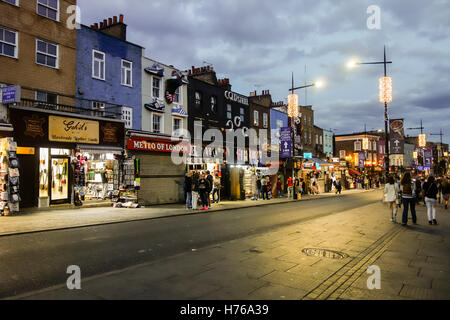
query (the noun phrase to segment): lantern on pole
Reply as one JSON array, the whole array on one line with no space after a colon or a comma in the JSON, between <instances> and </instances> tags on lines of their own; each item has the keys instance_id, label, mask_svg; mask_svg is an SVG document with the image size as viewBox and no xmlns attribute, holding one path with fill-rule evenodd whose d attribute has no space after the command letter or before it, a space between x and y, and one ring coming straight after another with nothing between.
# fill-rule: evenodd
<instances>
[{"instance_id":1,"label":"lantern on pole","mask_svg":"<svg viewBox=\"0 0 450 320\"><path fill-rule=\"evenodd\" d=\"M416 159L418 158L418 153L419 152L415 151L413 153L413 158Z\"/></svg>"},{"instance_id":2,"label":"lantern on pole","mask_svg":"<svg viewBox=\"0 0 450 320\"><path fill-rule=\"evenodd\" d=\"M379 101L382 103L388 103L392 102L392 79L389 77L381 77L379 80Z\"/></svg>"},{"instance_id":3,"label":"lantern on pole","mask_svg":"<svg viewBox=\"0 0 450 320\"><path fill-rule=\"evenodd\" d=\"M364 150L368 150L369 148L369 139L367 138L363 138L362 141L362 149Z\"/></svg>"},{"instance_id":4,"label":"lantern on pole","mask_svg":"<svg viewBox=\"0 0 450 320\"><path fill-rule=\"evenodd\" d=\"M418 139L419 148L420 147L425 147L426 145L426 135L424 134L419 134Z\"/></svg>"},{"instance_id":5,"label":"lantern on pole","mask_svg":"<svg viewBox=\"0 0 450 320\"><path fill-rule=\"evenodd\" d=\"M296 94L289 94L288 97L288 115L290 118L294 118L298 117L298 95Z\"/></svg>"}]
</instances>

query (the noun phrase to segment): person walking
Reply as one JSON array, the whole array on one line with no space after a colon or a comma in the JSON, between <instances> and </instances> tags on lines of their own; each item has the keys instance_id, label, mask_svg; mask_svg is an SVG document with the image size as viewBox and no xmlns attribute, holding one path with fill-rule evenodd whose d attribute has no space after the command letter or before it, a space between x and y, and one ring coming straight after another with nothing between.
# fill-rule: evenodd
<instances>
[{"instance_id":1,"label":"person walking","mask_svg":"<svg viewBox=\"0 0 450 320\"><path fill-rule=\"evenodd\" d=\"M270 200L272 197L272 185L270 181L270 179L268 179L267 182L267 200Z\"/></svg>"},{"instance_id":2,"label":"person walking","mask_svg":"<svg viewBox=\"0 0 450 320\"><path fill-rule=\"evenodd\" d=\"M183 187L185 192L186 198L186 208L187 210L191 210L192 208L192 172L188 172L185 177L185 179Z\"/></svg>"},{"instance_id":3,"label":"person walking","mask_svg":"<svg viewBox=\"0 0 450 320\"><path fill-rule=\"evenodd\" d=\"M447 211L448 208L448 204L450 196L450 178L448 177L443 179L442 190L442 195L444 203L444 206Z\"/></svg>"},{"instance_id":4,"label":"person walking","mask_svg":"<svg viewBox=\"0 0 450 320\"><path fill-rule=\"evenodd\" d=\"M436 225L437 224L436 215L436 207L437 201L438 187L433 176L430 176L427 181L424 185L423 187L426 206L427 207L427 211L428 221L430 225L434 224Z\"/></svg>"},{"instance_id":5,"label":"person walking","mask_svg":"<svg viewBox=\"0 0 450 320\"><path fill-rule=\"evenodd\" d=\"M341 194L342 186L340 178L337 178L336 183L336 195L337 193Z\"/></svg>"},{"instance_id":6,"label":"person walking","mask_svg":"<svg viewBox=\"0 0 450 320\"><path fill-rule=\"evenodd\" d=\"M261 199L262 187L261 177L259 175L256 182L257 186L257 194L258 192L257 198L260 199Z\"/></svg>"},{"instance_id":7,"label":"person walking","mask_svg":"<svg viewBox=\"0 0 450 320\"><path fill-rule=\"evenodd\" d=\"M302 195L307 194L306 183L304 179L302 177L301 182Z\"/></svg>"},{"instance_id":8,"label":"person walking","mask_svg":"<svg viewBox=\"0 0 450 320\"><path fill-rule=\"evenodd\" d=\"M211 208L211 200L210 196L213 189L213 182L214 180L212 175L211 175L209 170L207 171L206 172L206 179L207 179L209 183L208 182L209 188L208 186L207 194L208 208Z\"/></svg>"},{"instance_id":9,"label":"person walking","mask_svg":"<svg viewBox=\"0 0 450 320\"><path fill-rule=\"evenodd\" d=\"M192 174L192 209L194 210L198 210L198 203L199 191L198 187L199 173L198 171L194 171Z\"/></svg>"},{"instance_id":10,"label":"person walking","mask_svg":"<svg viewBox=\"0 0 450 320\"><path fill-rule=\"evenodd\" d=\"M390 208L391 214L391 220L392 222L396 222L396 217L398 209L397 204L396 206L396 201L398 197L399 191L398 185L395 182L393 177L389 175L388 179L388 183L385 185L384 192L384 202L388 203Z\"/></svg>"},{"instance_id":11,"label":"person walking","mask_svg":"<svg viewBox=\"0 0 450 320\"><path fill-rule=\"evenodd\" d=\"M288 198L291 199L293 198L293 181L292 177L289 177L287 181L288 191Z\"/></svg>"},{"instance_id":12,"label":"person walking","mask_svg":"<svg viewBox=\"0 0 450 320\"><path fill-rule=\"evenodd\" d=\"M401 180L401 185L400 189L402 193L402 203L404 208L402 218L402 225L406 226L408 219L408 207L410 207L413 224L417 224L417 220L415 208L416 198L416 192L415 183L412 182L410 173L406 172Z\"/></svg>"},{"instance_id":13,"label":"person walking","mask_svg":"<svg viewBox=\"0 0 450 320\"><path fill-rule=\"evenodd\" d=\"M280 198L281 198L282 194L282 185L281 180L279 177L277 180L277 186L276 184L277 192L277 197Z\"/></svg>"},{"instance_id":14,"label":"person walking","mask_svg":"<svg viewBox=\"0 0 450 320\"><path fill-rule=\"evenodd\" d=\"M213 180L213 184L212 199L214 203L219 203L220 199L220 194L221 182L220 178L217 173L216 173ZM217 194L217 199L216 197Z\"/></svg>"},{"instance_id":15,"label":"person walking","mask_svg":"<svg viewBox=\"0 0 450 320\"><path fill-rule=\"evenodd\" d=\"M268 197L267 188L267 181L266 177L264 177L261 179L262 193L262 199L264 200Z\"/></svg>"},{"instance_id":16,"label":"person walking","mask_svg":"<svg viewBox=\"0 0 450 320\"><path fill-rule=\"evenodd\" d=\"M200 210L208 210L208 198L207 200L208 191L210 188L209 184L209 180L207 178L205 173L202 173L201 177L200 178L197 183L201 201L201 206Z\"/></svg>"}]
</instances>

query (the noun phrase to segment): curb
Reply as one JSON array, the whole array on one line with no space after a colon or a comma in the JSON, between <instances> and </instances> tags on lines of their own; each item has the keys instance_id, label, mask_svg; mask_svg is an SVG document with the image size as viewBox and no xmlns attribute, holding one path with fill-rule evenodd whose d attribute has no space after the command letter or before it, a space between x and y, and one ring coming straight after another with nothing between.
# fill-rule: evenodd
<instances>
[{"instance_id":1,"label":"curb","mask_svg":"<svg viewBox=\"0 0 450 320\"><path fill-rule=\"evenodd\" d=\"M35 230L20 232L8 233L0 234L0 238L11 236L22 235L47 232L52 231L58 231L81 228L91 227L116 224L150 220L170 218L175 217L197 215L223 211L236 210L251 208L262 206L266 206L306 201L325 199L341 197L347 196L350 194L341 194L339 195L333 195L326 197L322 197L312 198L297 200L289 200L281 202L272 202L250 205L252 206L239 207L223 208L213 209L202 211L199 210L197 211L180 213L171 215L154 217L140 218L129 220L116 221L96 223L87 224L85 225L43 229L39 230ZM372 192L379 189L373 189L371 190L364 190L357 193L361 193ZM52 210L58 210L57 208Z\"/></svg>"}]
</instances>

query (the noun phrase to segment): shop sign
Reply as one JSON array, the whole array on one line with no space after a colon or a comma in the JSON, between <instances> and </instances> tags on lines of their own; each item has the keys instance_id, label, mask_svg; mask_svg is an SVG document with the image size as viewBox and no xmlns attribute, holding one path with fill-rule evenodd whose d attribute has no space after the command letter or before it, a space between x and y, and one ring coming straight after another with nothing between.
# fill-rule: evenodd
<instances>
[{"instance_id":1,"label":"shop sign","mask_svg":"<svg viewBox=\"0 0 450 320\"><path fill-rule=\"evenodd\" d=\"M248 100L248 98L242 95L229 91L225 91L225 93L224 94L226 99L236 102L241 103L239 104L249 105Z\"/></svg>"},{"instance_id":2,"label":"shop sign","mask_svg":"<svg viewBox=\"0 0 450 320\"><path fill-rule=\"evenodd\" d=\"M139 140L127 139L127 148L130 150L144 151L165 152L173 152L171 151L178 152L189 153L190 151L189 144L175 144L171 142L149 141L143 140Z\"/></svg>"},{"instance_id":3,"label":"shop sign","mask_svg":"<svg viewBox=\"0 0 450 320\"><path fill-rule=\"evenodd\" d=\"M117 135L118 127L116 126L114 126L110 123L108 123L104 125L101 129L103 133L103 142L118 143Z\"/></svg>"},{"instance_id":4,"label":"shop sign","mask_svg":"<svg viewBox=\"0 0 450 320\"><path fill-rule=\"evenodd\" d=\"M306 159L312 159L312 153L303 153L303 158Z\"/></svg>"},{"instance_id":5,"label":"shop sign","mask_svg":"<svg viewBox=\"0 0 450 320\"><path fill-rule=\"evenodd\" d=\"M2 88L2 103L4 104L15 103L20 102L21 98L21 87L17 85L13 86L9 86Z\"/></svg>"},{"instance_id":6,"label":"shop sign","mask_svg":"<svg viewBox=\"0 0 450 320\"><path fill-rule=\"evenodd\" d=\"M285 159L283 158L288 158L292 157L292 146L291 131L291 127L284 127L280 128L280 146L281 151L280 158Z\"/></svg>"},{"instance_id":7,"label":"shop sign","mask_svg":"<svg viewBox=\"0 0 450 320\"><path fill-rule=\"evenodd\" d=\"M49 141L70 142L78 143L95 144L99 144L99 122L95 121L80 119L62 117L54 116L49 116Z\"/></svg>"},{"instance_id":8,"label":"shop sign","mask_svg":"<svg viewBox=\"0 0 450 320\"><path fill-rule=\"evenodd\" d=\"M33 147L17 147L17 149L16 153L22 155L34 155L35 153L35 148Z\"/></svg>"},{"instance_id":9,"label":"shop sign","mask_svg":"<svg viewBox=\"0 0 450 320\"><path fill-rule=\"evenodd\" d=\"M390 122L390 153L393 154L404 154L404 124L403 119L391 119Z\"/></svg>"},{"instance_id":10,"label":"shop sign","mask_svg":"<svg viewBox=\"0 0 450 320\"><path fill-rule=\"evenodd\" d=\"M23 119L25 122L25 128L24 135L29 136L33 138L40 137L44 138L44 130L43 126L45 122L45 118L39 116L35 114L30 117L24 117Z\"/></svg>"},{"instance_id":11,"label":"shop sign","mask_svg":"<svg viewBox=\"0 0 450 320\"><path fill-rule=\"evenodd\" d=\"M305 168L313 168L314 167L314 163L310 162L306 162L308 163L304 163L303 166Z\"/></svg>"},{"instance_id":12,"label":"shop sign","mask_svg":"<svg viewBox=\"0 0 450 320\"><path fill-rule=\"evenodd\" d=\"M332 158L332 162L335 163L339 163L339 158Z\"/></svg>"}]
</instances>

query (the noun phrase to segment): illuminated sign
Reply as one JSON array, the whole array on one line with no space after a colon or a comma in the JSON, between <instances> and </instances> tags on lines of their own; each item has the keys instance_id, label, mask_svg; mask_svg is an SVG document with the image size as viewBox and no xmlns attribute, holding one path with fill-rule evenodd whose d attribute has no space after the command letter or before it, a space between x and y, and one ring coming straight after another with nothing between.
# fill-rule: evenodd
<instances>
[{"instance_id":1,"label":"illuminated sign","mask_svg":"<svg viewBox=\"0 0 450 320\"><path fill-rule=\"evenodd\" d=\"M303 153L303 157L306 159L311 159L312 157L312 153Z\"/></svg>"}]
</instances>

